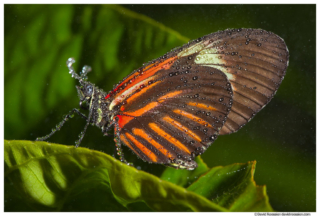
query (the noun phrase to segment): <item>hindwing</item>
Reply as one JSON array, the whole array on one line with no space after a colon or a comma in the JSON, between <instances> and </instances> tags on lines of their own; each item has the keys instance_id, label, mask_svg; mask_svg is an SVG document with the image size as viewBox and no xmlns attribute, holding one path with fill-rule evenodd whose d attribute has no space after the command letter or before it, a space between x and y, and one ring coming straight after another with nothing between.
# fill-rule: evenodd
<instances>
[{"instance_id":1,"label":"hindwing","mask_svg":"<svg viewBox=\"0 0 320 216\"><path fill-rule=\"evenodd\" d=\"M123 102L119 114L120 140L128 144L144 160L151 162L170 164L181 164L178 166L196 166L193 160L194 156L203 153L211 143L215 140L225 121L232 105L232 93L231 86L225 74L215 68L199 66L182 65L179 69L175 68L171 68L167 70L160 70L154 75L158 78L151 84L134 93Z\"/></svg>"}]
</instances>

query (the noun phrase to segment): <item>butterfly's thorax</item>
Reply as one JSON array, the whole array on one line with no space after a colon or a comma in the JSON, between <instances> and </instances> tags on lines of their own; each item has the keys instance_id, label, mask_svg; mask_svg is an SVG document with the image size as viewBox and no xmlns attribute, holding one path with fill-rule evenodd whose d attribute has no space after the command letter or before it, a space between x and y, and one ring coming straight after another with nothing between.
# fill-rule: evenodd
<instances>
[{"instance_id":1,"label":"butterfly's thorax","mask_svg":"<svg viewBox=\"0 0 320 216\"><path fill-rule=\"evenodd\" d=\"M98 91L99 92L95 92L94 97L92 103L93 101L92 107L93 105L92 114L92 122L94 122L96 126L101 127L105 126L109 121L109 116L110 112L108 112L108 104L107 104L103 94L102 94ZM97 89L94 90L98 90L98 87Z\"/></svg>"},{"instance_id":2,"label":"butterfly's thorax","mask_svg":"<svg viewBox=\"0 0 320 216\"><path fill-rule=\"evenodd\" d=\"M97 87L93 84L89 82L84 82L83 81L82 86L78 87L77 88L80 101L84 101L88 103L88 107L91 113L91 120L90 122L94 124L103 130L109 125L114 114L114 111L110 111L109 109L110 101L112 100L105 99L105 98L107 94L101 89Z\"/></svg>"}]
</instances>

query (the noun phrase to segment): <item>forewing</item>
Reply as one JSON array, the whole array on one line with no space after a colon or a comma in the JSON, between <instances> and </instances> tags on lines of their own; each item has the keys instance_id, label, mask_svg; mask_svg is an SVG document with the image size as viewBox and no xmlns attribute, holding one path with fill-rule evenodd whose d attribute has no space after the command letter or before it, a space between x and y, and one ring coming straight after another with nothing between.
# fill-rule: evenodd
<instances>
[{"instance_id":1,"label":"forewing","mask_svg":"<svg viewBox=\"0 0 320 216\"><path fill-rule=\"evenodd\" d=\"M179 57L188 56L192 56L194 64L215 68L225 73L232 85L233 93L233 106L226 122L219 134L227 134L235 132L244 125L272 99L283 79L289 62L289 52L283 39L273 33L258 29L232 29L211 34L192 42L182 47L183 51L178 54Z\"/></svg>"}]
</instances>

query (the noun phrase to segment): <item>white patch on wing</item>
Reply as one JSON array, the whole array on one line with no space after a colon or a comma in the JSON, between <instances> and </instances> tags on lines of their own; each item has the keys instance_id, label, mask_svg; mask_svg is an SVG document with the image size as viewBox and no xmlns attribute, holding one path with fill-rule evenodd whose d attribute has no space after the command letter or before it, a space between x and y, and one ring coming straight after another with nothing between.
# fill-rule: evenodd
<instances>
[{"instance_id":1,"label":"white patch on wing","mask_svg":"<svg viewBox=\"0 0 320 216\"><path fill-rule=\"evenodd\" d=\"M202 50L206 47L205 46L203 43L198 43L185 49L179 53L178 54L177 56L180 57L188 56L189 55L200 52Z\"/></svg>"},{"instance_id":2,"label":"white patch on wing","mask_svg":"<svg viewBox=\"0 0 320 216\"><path fill-rule=\"evenodd\" d=\"M223 59L224 55L225 54L219 54L219 50L215 47L216 48L203 49L205 50L200 51L198 55L196 56L195 63L203 66L212 67L217 69L221 71L226 75L229 80L233 81L235 80L235 76L231 73L229 72L229 68L226 67L226 61Z\"/></svg>"},{"instance_id":3,"label":"white patch on wing","mask_svg":"<svg viewBox=\"0 0 320 216\"><path fill-rule=\"evenodd\" d=\"M187 48L180 52L177 56L179 57L183 57L194 54L195 53L200 53L196 56L195 63L204 66L211 67L215 68L224 72L229 80L233 81L235 80L235 76L227 70L229 70L229 69L225 67L226 63L223 59L224 55L225 54L219 54L219 47L220 41L216 41L213 43L208 43L208 41L204 41L206 42L196 44Z\"/></svg>"}]
</instances>

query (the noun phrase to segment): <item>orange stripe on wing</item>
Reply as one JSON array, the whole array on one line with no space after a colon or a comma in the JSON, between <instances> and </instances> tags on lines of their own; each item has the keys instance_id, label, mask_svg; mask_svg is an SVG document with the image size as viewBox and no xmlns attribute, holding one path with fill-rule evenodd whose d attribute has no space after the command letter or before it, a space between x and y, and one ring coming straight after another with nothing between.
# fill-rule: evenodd
<instances>
[{"instance_id":1,"label":"orange stripe on wing","mask_svg":"<svg viewBox=\"0 0 320 216\"><path fill-rule=\"evenodd\" d=\"M146 112L147 112L152 109L159 105L159 103L157 102L152 102L148 104L144 107L133 112L125 112L126 115L137 116L137 117L140 116Z\"/></svg>"},{"instance_id":2,"label":"orange stripe on wing","mask_svg":"<svg viewBox=\"0 0 320 216\"><path fill-rule=\"evenodd\" d=\"M122 133L120 136L120 140L126 145L134 152L138 155L140 154L132 147L132 146L128 141L124 135Z\"/></svg>"},{"instance_id":3,"label":"orange stripe on wing","mask_svg":"<svg viewBox=\"0 0 320 216\"><path fill-rule=\"evenodd\" d=\"M171 66L175 61L175 60L179 57L175 56L173 57L172 57L160 63L158 63L152 64L144 68L146 69L142 70L147 73L151 73L153 74L159 70L163 69L166 70L170 68Z\"/></svg>"},{"instance_id":4,"label":"orange stripe on wing","mask_svg":"<svg viewBox=\"0 0 320 216\"><path fill-rule=\"evenodd\" d=\"M150 123L148 124L151 129L159 135L165 139L178 148L185 152L189 154L191 154L188 148L183 144L160 128L157 124L153 123Z\"/></svg>"},{"instance_id":5,"label":"orange stripe on wing","mask_svg":"<svg viewBox=\"0 0 320 216\"><path fill-rule=\"evenodd\" d=\"M167 157L170 158L174 158L173 155L171 155L169 151L166 149L160 144L153 139L143 130L142 129L138 129L134 128L133 131L134 134L139 136L143 138L150 143L163 154Z\"/></svg>"},{"instance_id":6,"label":"orange stripe on wing","mask_svg":"<svg viewBox=\"0 0 320 216\"><path fill-rule=\"evenodd\" d=\"M154 162L158 161L157 160L157 156L150 150L142 144L137 140L132 135L128 133L125 133L126 137L132 142L150 159Z\"/></svg>"},{"instance_id":7,"label":"orange stripe on wing","mask_svg":"<svg viewBox=\"0 0 320 216\"><path fill-rule=\"evenodd\" d=\"M167 99L172 98L182 93L183 91L180 90L180 91L171 92L159 98L158 101L161 103L165 101Z\"/></svg>"},{"instance_id":8,"label":"orange stripe on wing","mask_svg":"<svg viewBox=\"0 0 320 216\"><path fill-rule=\"evenodd\" d=\"M212 125L206 121L190 113L186 112L185 111L176 109L177 110L172 111L175 113L179 114L192 120L195 122L196 122L202 125L207 126L211 128L212 128Z\"/></svg>"},{"instance_id":9,"label":"orange stripe on wing","mask_svg":"<svg viewBox=\"0 0 320 216\"><path fill-rule=\"evenodd\" d=\"M156 107L161 103L165 101L166 99L171 98L182 93L184 91L176 91L167 94L159 98L159 102L151 102L149 103L144 107L135 111L131 112L124 112L123 114L129 115L132 116L136 116L136 117L140 116L146 112L147 112L152 109Z\"/></svg>"},{"instance_id":10,"label":"orange stripe on wing","mask_svg":"<svg viewBox=\"0 0 320 216\"><path fill-rule=\"evenodd\" d=\"M185 127L181 124L168 116L164 116L166 117L163 117L163 120L167 122L176 128L183 132L187 134L192 138L200 142L201 142L201 138L194 133L189 129Z\"/></svg>"},{"instance_id":11,"label":"orange stripe on wing","mask_svg":"<svg viewBox=\"0 0 320 216\"><path fill-rule=\"evenodd\" d=\"M204 104L195 102L189 102L188 105L192 106L196 106L196 107L205 109L215 111L217 111L217 109L209 105Z\"/></svg>"}]
</instances>

